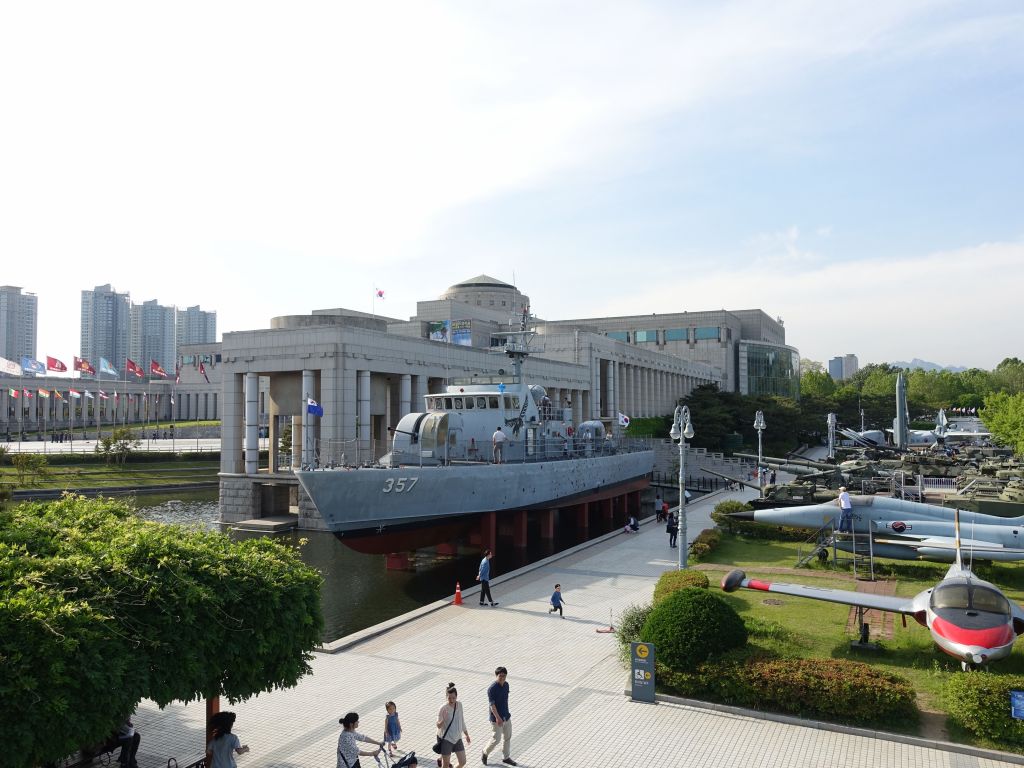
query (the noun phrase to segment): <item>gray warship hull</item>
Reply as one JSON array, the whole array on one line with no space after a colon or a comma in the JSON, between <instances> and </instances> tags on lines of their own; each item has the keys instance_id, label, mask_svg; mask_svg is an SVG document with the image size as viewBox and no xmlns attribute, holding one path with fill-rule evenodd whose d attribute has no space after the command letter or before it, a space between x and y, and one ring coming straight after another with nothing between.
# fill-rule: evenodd
<instances>
[{"instance_id":1,"label":"gray warship hull","mask_svg":"<svg viewBox=\"0 0 1024 768\"><path fill-rule=\"evenodd\" d=\"M613 492L645 487L653 467L653 450L636 451L566 459L507 464L455 463L442 466L308 470L295 472L300 484L314 502L327 528L353 549L366 552L390 552L427 546L458 534L478 515L491 512L508 513L519 510L539 509L609 497Z\"/></svg>"}]
</instances>

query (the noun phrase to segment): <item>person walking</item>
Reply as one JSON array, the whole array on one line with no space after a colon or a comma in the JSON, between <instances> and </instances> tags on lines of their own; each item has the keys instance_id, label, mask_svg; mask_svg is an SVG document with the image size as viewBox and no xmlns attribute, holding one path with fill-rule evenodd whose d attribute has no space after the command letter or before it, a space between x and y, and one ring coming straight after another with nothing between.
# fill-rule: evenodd
<instances>
[{"instance_id":1,"label":"person walking","mask_svg":"<svg viewBox=\"0 0 1024 768\"><path fill-rule=\"evenodd\" d=\"M503 763L512 766L518 765L511 757L510 747L512 731L508 705L509 687L507 681L507 668L500 666L495 669L495 681L489 687L487 691L489 706L489 718L493 731L493 737L490 743L482 752L482 763L487 766L489 753L494 750L500 742L502 743Z\"/></svg>"},{"instance_id":2,"label":"person walking","mask_svg":"<svg viewBox=\"0 0 1024 768\"><path fill-rule=\"evenodd\" d=\"M465 725L462 704L457 701L457 690L454 683L450 682L446 689L446 703L439 712L438 719L436 724L440 741L441 754L440 761L442 768L449 768L451 755L454 751L458 761L458 768L464 768L466 761L465 746L472 742ZM462 736L466 737L464 746Z\"/></svg>"},{"instance_id":3,"label":"person walking","mask_svg":"<svg viewBox=\"0 0 1024 768\"><path fill-rule=\"evenodd\" d=\"M492 435L492 448L493 460L495 464L504 463L504 447L508 439L499 426Z\"/></svg>"},{"instance_id":4,"label":"person walking","mask_svg":"<svg viewBox=\"0 0 1024 768\"><path fill-rule=\"evenodd\" d=\"M669 537L670 548L675 548L677 545L678 526L676 517L673 513L669 513L666 528L666 532L668 533Z\"/></svg>"},{"instance_id":5,"label":"person walking","mask_svg":"<svg viewBox=\"0 0 1024 768\"><path fill-rule=\"evenodd\" d=\"M852 532L852 503L846 487L842 486L839 490L840 492L837 499L837 503L841 510L840 526L839 527L840 532Z\"/></svg>"},{"instance_id":6,"label":"person walking","mask_svg":"<svg viewBox=\"0 0 1024 768\"><path fill-rule=\"evenodd\" d=\"M654 504L656 516L656 522L661 522L663 519L663 511L662 506L663 502L659 491L655 496Z\"/></svg>"},{"instance_id":7,"label":"person walking","mask_svg":"<svg viewBox=\"0 0 1024 768\"><path fill-rule=\"evenodd\" d=\"M241 755L249 752L249 746L241 744L239 739L232 731L236 716L234 712L226 711L220 711L211 716L209 724L212 735L211 739L207 746L206 763L209 768L236 768L235 754Z\"/></svg>"},{"instance_id":8,"label":"person walking","mask_svg":"<svg viewBox=\"0 0 1024 768\"><path fill-rule=\"evenodd\" d=\"M491 549L487 548L484 552L476 579L481 585L479 605L484 606L488 601L492 607L499 604L493 600L489 586L490 576L490 561L493 556Z\"/></svg>"},{"instance_id":9,"label":"person walking","mask_svg":"<svg viewBox=\"0 0 1024 768\"><path fill-rule=\"evenodd\" d=\"M343 729L339 737L337 749L337 759L336 768L360 768L359 756L376 757L384 746L383 742L377 742L356 731L359 724L359 715L354 712L350 712L338 721L343 725ZM356 741L378 745L377 749L372 751L359 751Z\"/></svg>"}]
</instances>

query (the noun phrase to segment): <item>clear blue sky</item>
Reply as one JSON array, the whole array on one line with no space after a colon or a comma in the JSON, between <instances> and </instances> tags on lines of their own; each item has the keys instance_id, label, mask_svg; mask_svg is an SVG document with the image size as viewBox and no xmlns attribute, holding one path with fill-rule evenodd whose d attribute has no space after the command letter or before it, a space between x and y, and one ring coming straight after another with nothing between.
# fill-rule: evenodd
<instances>
[{"instance_id":1,"label":"clear blue sky","mask_svg":"<svg viewBox=\"0 0 1024 768\"><path fill-rule=\"evenodd\" d=\"M374 288L386 290L375 310L401 319L454 283L483 272L519 285L543 318L758 307L785 320L788 341L813 360L853 352L863 363L913 358L989 368L1019 351L1024 275L1024 7L1018 2L590 2L305 4L295 7L250 4L7 4L0 12L0 104L0 280L39 294L39 354L68 358L78 353L79 291L109 282L134 298L218 311L221 332L268 326L270 317L340 306L369 311Z\"/></svg>"}]
</instances>

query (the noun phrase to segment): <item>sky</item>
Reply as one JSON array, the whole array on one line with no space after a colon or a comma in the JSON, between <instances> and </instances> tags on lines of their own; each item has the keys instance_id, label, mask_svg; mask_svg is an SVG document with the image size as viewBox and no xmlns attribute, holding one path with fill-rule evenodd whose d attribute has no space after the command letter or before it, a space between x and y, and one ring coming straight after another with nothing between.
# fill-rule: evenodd
<instances>
[{"instance_id":1,"label":"sky","mask_svg":"<svg viewBox=\"0 0 1024 768\"><path fill-rule=\"evenodd\" d=\"M546 319L757 307L784 321L787 341L812 361L854 352L862 364L920 358L941 364L992 368L1007 356L1020 356L1024 274L1024 7L1017 0L692 2L383 2L366 3L6 3L0 14L0 281L39 296L38 355L69 359L79 353L80 291L108 283L134 300L217 311L219 333L269 327L271 317L341 307L406 319L453 284L484 273L516 285L531 298L532 312Z\"/></svg>"}]
</instances>

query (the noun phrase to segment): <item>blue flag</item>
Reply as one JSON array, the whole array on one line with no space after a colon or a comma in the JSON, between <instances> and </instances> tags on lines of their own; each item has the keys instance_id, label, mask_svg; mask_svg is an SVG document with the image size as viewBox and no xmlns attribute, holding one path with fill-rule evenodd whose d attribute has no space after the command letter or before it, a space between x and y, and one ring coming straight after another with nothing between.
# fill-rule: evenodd
<instances>
[{"instance_id":1,"label":"blue flag","mask_svg":"<svg viewBox=\"0 0 1024 768\"><path fill-rule=\"evenodd\" d=\"M100 360L100 373L105 374L111 375L117 378L118 373L105 358L101 357Z\"/></svg>"},{"instance_id":2,"label":"blue flag","mask_svg":"<svg viewBox=\"0 0 1024 768\"><path fill-rule=\"evenodd\" d=\"M46 367L42 362L26 356L21 357L21 365L24 374L29 375L37 375L35 374L45 375L46 371Z\"/></svg>"},{"instance_id":3,"label":"blue flag","mask_svg":"<svg viewBox=\"0 0 1024 768\"><path fill-rule=\"evenodd\" d=\"M311 398L307 398L307 412L312 415L322 417L324 413L323 408L316 401Z\"/></svg>"}]
</instances>

